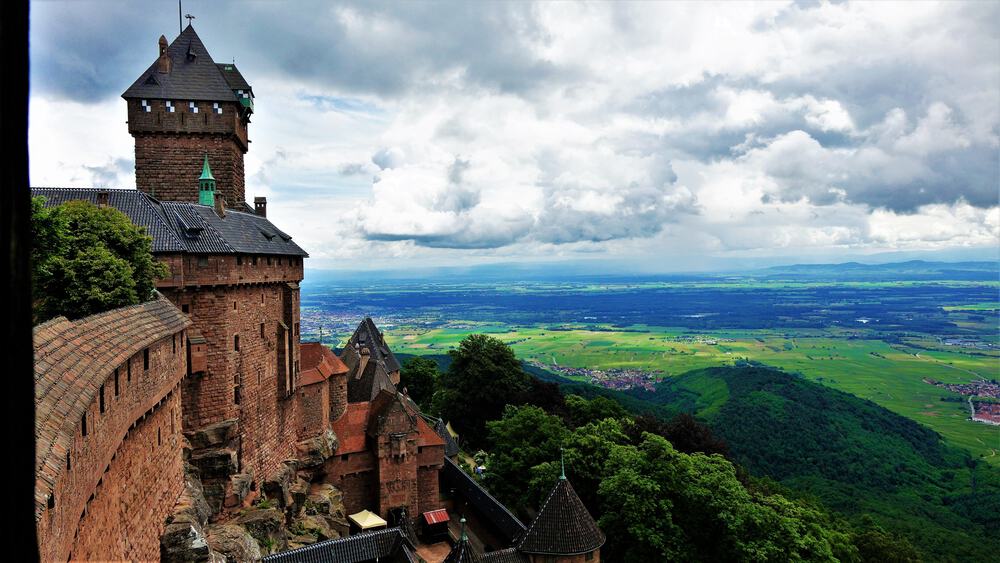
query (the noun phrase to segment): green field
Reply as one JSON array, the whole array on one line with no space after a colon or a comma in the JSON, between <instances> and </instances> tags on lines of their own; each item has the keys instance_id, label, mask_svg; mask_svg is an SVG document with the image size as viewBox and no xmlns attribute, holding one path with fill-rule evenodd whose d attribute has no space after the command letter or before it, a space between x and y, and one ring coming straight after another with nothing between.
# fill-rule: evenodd
<instances>
[{"instance_id":1,"label":"green field","mask_svg":"<svg viewBox=\"0 0 1000 563\"><path fill-rule=\"evenodd\" d=\"M741 330L702 332L641 325L615 329L605 326L513 327L488 323L454 322L444 328L426 329L399 325L385 333L394 350L405 353L443 354L470 333L489 333L509 343L520 358L549 365L592 369L631 368L657 372L668 377L701 368L731 364L743 358L775 366L865 399L924 424L941 434L949 442L1000 467L1000 427L970 422L967 403L941 400L959 395L924 382L927 378L949 383L965 383L979 378L1000 378L1000 356L995 352L969 351L938 345L935 340L914 338L891 344L854 331L813 331ZM584 376L571 378L586 382Z\"/></svg>"}]
</instances>

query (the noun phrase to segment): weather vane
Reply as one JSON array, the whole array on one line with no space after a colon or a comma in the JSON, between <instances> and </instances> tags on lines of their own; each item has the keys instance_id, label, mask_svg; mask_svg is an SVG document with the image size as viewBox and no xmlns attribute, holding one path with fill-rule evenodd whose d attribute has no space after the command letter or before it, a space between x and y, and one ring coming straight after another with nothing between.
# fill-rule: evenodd
<instances>
[{"instance_id":1,"label":"weather vane","mask_svg":"<svg viewBox=\"0 0 1000 563\"><path fill-rule=\"evenodd\" d=\"M190 26L192 22L191 20L196 19L196 17L190 14L186 14L184 17L188 20Z\"/></svg>"}]
</instances>

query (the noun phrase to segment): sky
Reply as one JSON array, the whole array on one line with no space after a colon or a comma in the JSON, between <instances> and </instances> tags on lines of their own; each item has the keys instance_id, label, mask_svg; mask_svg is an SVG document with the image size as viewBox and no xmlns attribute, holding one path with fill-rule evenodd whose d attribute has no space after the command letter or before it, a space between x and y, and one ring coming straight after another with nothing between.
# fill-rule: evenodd
<instances>
[{"instance_id":1,"label":"sky","mask_svg":"<svg viewBox=\"0 0 1000 563\"><path fill-rule=\"evenodd\" d=\"M269 218L310 253L309 267L321 269L397 269L500 263L585 263L591 268L679 271L712 268L725 263L825 262L908 256L1000 260L1000 2L537 3L517 2L237 2L184 0L183 7L215 61L234 61L255 90L255 107L246 162L247 197L267 196ZM172 40L180 30L174 2L94 2L75 0L31 2L29 143L32 186L135 187L133 149L121 93L155 60L159 35Z\"/></svg>"}]
</instances>

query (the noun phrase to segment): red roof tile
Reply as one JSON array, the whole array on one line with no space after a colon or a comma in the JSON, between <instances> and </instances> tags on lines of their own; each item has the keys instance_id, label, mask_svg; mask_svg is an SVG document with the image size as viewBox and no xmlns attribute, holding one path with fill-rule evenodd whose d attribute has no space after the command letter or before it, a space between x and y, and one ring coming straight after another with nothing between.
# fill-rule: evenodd
<instances>
[{"instance_id":1,"label":"red roof tile","mask_svg":"<svg viewBox=\"0 0 1000 563\"><path fill-rule=\"evenodd\" d=\"M318 342L301 343L301 369L300 385L308 385L324 381L333 375L339 375L346 374L348 370L347 366L334 354L331 349Z\"/></svg>"},{"instance_id":2,"label":"red roof tile","mask_svg":"<svg viewBox=\"0 0 1000 563\"><path fill-rule=\"evenodd\" d=\"M369 411L369 403L353 403L348 405L343 415L333 423L332 428L338 438L339 444L337 455L366 451L366 430Z\"/></svg>"},{"instance_id":3,"label":"red roof tile","mask_svg":"<svg viewBox=\"0 0 1000 563\"><path fill-rule=\"evenodd\" d=\"M74 321L58 317L34 328L33 332L35 367L36 519L41 513L49 493L65 466L64 457L72 446L75 430L88 406L93 403L100 387L113 371L129 358L154 342L183 330L192 323L187 316L162 296L157 299L136 305L112 310ZM175 385L176 381L166 382L164 393Z\"/></svg>"}]
</instances>

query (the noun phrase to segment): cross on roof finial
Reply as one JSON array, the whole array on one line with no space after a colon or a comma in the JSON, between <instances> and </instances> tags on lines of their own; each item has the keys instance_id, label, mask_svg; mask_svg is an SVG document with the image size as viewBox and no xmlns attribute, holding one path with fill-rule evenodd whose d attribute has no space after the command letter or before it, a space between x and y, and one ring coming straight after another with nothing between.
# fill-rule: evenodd
<instances>
[{"instance_id":1,"label":"cross on roof finial","mask_svg":"<svg viewBox=\"0 0 1000 563\"><path fill-rule=\"evenodd\" d=\"M189 25L191 25L193 19L196 19L196 17L190 14L187 14L184 16L187 20L188 18Z\"/></svg>"},{"instance_id":2,"label":"cross on roof finial","mask_svg":"<svg viewBox=\"0 0 1000 563\"><path fill-rule=\"evenodd\" d=\"M560 479L562 480L566 480L565 468L564 457L564 448L560 447L561 466L561 470L562 468Z\"/></svg>"}]
</instances>

